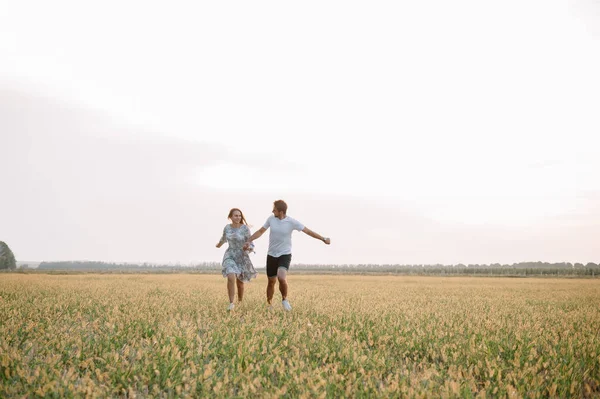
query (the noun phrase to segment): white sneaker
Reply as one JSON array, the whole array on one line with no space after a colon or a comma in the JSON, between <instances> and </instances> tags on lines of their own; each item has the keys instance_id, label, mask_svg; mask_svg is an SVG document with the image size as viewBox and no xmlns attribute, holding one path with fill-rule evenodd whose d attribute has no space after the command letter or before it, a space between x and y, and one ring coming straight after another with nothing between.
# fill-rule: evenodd
<instances>
[{"instance_id":1,"label":"white sneaker","mask_svg":"<svg viewBox=\"0 0 600 399\"><path fill-rule=\"evenodd\" d=\"M235 305L234 303L230 303L227 309L229 311L235 310L234 309Z\"/></svg>"},{"instance_id":2,"label":"white sneaker","mask_svg":"<svg viewBox=\"0 0 600 399\"><path fill-rule=\"evenodd\" d=\"M291 305L287 299L286 299L282 301L283 308L287 311L291 311L292 309Z\"/></svg>"}]
</instances>

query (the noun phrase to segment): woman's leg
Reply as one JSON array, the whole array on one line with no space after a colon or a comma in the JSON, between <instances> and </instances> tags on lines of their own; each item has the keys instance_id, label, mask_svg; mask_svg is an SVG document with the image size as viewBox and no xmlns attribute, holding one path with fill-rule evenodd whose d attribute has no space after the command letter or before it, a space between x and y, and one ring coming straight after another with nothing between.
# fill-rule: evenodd
<instances>
[{"instance_id":1,"label":"woman's leg","mask_svg":"<svg viewBox=\"0 0 600 399\"><path fill-rule=\"evenodd\" d=\"M229 273L231 274L227 274L227 287L230 304L234 302L235 292L235 285L236 275L233 273Z\"/></svg>"},{"instance_id":2,"label":"woman's leg","mask_svg":"<svg viewBox=\"0 0 600 399\"><path fill-rule=\"evenodd\" d=\"M244 282L243 282L237 278L236 279L237 291L238 297L238 301L241 302L243 298L244 292Z\"/></svg>"}]
</instances>

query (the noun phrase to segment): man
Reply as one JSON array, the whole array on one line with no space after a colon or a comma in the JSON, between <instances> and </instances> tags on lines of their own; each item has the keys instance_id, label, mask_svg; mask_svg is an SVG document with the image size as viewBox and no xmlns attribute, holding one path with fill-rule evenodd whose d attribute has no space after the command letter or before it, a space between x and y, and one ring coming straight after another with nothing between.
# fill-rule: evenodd
<instances>
[{"instance_id":1,"label":"man","mask_svg":"<svg viewBox=\"0 0 600 399\"><path fill-rule=\"evenodd\" d=\"M322 236L305 227L302 223L286 215L287 211L287 204L282 200L276 200L273 205L273 215L269 217L263 226L253 234L245 244L244 249L248 248L254 240L260 237L267 229L271 228L269 239L269 243L266 266L268 279L267 294L267 302L271 307L275 289L275 283L278 282L280 291L282 296L282 302L283 308L287 311L291 311L292 308L287 298L288 291L288 287L286 279L291 261L292 246L291 235L294 230L301 231L314 238L322 241L329 246L330 239Z\"/></svg>"}]
</instances>

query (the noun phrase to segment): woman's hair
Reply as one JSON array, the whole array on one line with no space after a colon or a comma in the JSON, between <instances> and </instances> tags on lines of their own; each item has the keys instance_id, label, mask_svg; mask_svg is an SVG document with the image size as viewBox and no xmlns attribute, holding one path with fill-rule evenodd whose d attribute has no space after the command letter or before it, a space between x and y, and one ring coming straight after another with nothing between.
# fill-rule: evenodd
<instances>
[{"instance_id":1,"label":"woman's hair","mask_svg":"<svg viewBox=\"0 0 600 399\"><path fill-rule=\"evenodd\" d=\"M274 202L274 207L279 211L284 213L285 215L287 212L287 204L282 200L277 200L275 201Z\"/></svg>"},{"instance_id":2,"label":"woman's hair","mask_svg":"<svg viewBox=\"0 0 600 399\"><path fill-rule=\"evenodd\" d=\"M229 212L228 217L228 219L232 219L233 215L233 214L235 211L239 211L241 215L241 223L247 225L247 223L244 216L242 211L240 209L236 208L232 208Z\"/></svg>"}]
</instances>

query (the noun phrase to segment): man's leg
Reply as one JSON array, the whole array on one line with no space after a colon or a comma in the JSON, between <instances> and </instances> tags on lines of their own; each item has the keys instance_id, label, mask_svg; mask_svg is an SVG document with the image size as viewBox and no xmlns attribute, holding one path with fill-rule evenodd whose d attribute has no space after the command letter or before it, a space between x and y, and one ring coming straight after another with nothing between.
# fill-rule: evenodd
<instances>
[{"instance_id":1,"label":"man's leg","mask_svg":"<svg viewBox=\"0 0 600 399\"><path fill-rule=\"evenodd\" d=\"M275 285L277 280L277 276L273 276L275 277L268 277L267 294L267 301L269 305L272 303L273 296L274 296L275 289Z\"/></svg>"},{"instance_id":2,"label":"man's leg","mask_svg":"<svg viewBox=\"0 0 600 399\"><path fill-rule=\"evenodd\" d=\"M266 267L266 271L268 279L267 292L266 290L267 296L267 301L270 306L274 295L275 288L275 284L277 280L277 274L278 258L273 257L269 255L267 255Z\"/></svg>"},{"instance_id":3,"label":"man's leg","mask_svg":"<svg viewBox=\"0 0 600 399\"><path fill-rule=\"evenodd\" d=\"M287 269L280 267L277 272L277 278L279 285L279 290L282 296L282 300L284 300L287 298L288 288L287 279L286 281L287 273Z\"/></svg>"}]
</instances>

